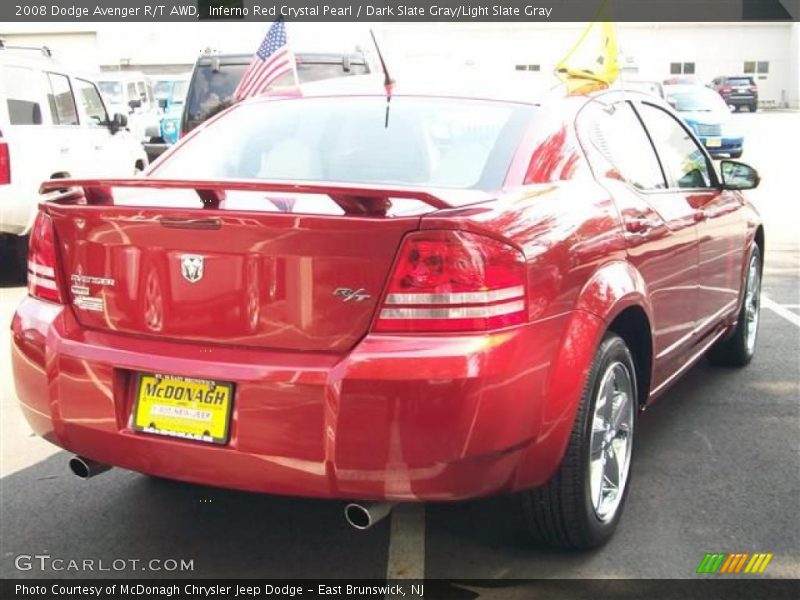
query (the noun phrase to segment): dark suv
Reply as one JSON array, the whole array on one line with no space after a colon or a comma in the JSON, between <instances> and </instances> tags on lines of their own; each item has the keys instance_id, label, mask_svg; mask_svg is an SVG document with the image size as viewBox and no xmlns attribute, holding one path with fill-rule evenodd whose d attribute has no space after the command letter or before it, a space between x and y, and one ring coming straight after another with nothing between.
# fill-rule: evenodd
<instances>
[{"instance_id":1,"label":"dark suv","mask_svg":"<svg viewBox=\"0 0 800 600\"><path fill-rule=\"evenodd\" d=\"M253 54L218 54L206 53L199 57L194 67L181 121L181 137L210 117L230 106L233 93L252 59ZM367 74L371 71L362 54L337 54L297 53L295 57L298 76L301 83L346 76ZM276 81L275 87L292 84L291 73Z\"/></svg>"},{"instance_id":2,"label":"dark suv","mask_svg":"<svg viewBox=\"0 0 800 600\"><path fill-rule=\"evenodd\" d=\"M711 88L718 92L729 106L732 106L737 111L743 106L747 106L750 112L756 112L758 105L758 89L753 77L748 75L742 75L740 76L721 76L714 79L711 84Z\"/></svg>"}]
</instances>

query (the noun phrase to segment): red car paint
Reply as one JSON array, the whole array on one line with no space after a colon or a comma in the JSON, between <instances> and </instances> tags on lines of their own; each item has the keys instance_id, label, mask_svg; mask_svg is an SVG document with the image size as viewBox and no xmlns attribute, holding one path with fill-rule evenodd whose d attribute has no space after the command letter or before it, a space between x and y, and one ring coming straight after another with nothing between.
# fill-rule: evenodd
<instances>
[{"instance_id":1,"label":"red car paint","mask_svg":"<svg viewBox=\"0 0 800 600\"><path fill-rule=\"evenodd\" d=\"M581 112L588 103L626 101L640 96L568 97L540 108L511 159L502 189L480 192L320 183L264 182L115 182L135 194L153 187L197 191L206 208L115 207L114 182L79 182L83 188L41 205L54 227L59 264L54 276L66 304L29 297L22 302L12 322L12 366L21 408L35 432L56 445L99 462L184 481L270 493L337 498L416 500L455 500L530 488L546 482L560 463L598 341L623 310L638 310L648 319L647 346L640 353L642 405L652 401L734 324L741 301L745 261L761 222L756 212L737 191L672 189L659 194L638 194L582 132ZM524 256L525 315L521 321L482 331L405 333L378 332L376 326L403 240L417 232L454 231L503 242ZM134 432L130 426L135 373L154 372L235 382L230 440L225 447ZM232 189L327 193L338 204L352 203L344 216L226 210L226 194ZM70 303L69 279L74 274L114 279L103 290L103 311L80 310ZM177 256L188 251L206 256L205 279L195 285L181 279ZM418 215L390 217L374 206L399 196L419 199L427 206ZM339 287L370 290L364 302L344 302L334 294ZM158 162L161 166L180 151L185 139ZM186 139L202 136L207 123Z\"/></svg>"}]
</instances>

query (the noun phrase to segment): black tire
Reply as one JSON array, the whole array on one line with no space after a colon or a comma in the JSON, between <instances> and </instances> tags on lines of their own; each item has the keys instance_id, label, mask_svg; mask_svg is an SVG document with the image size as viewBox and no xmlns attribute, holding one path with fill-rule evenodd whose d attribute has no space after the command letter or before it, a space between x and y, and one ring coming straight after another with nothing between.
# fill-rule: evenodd
<instances>
[{"instance_id":1,"label":"black tire","mask_svg":"<svg viewBox=\"0 0 800 600\"><path fill-rule=\"evenodd\" d=\"M624 341L616 334L609 332L604 337L598 349L586 384L565 455L557 472L545 486L519 494L528 531L537 543L546 546L576 550L585 550L599 546L608 541L618 525L630 485L630 461L628 464L621 497L613 513L603 518L599 516L591 497L590 465L591 441L596 404L601 385L607 372L619 364L623 365L629 374L631 387L630 410L631 420L628 441L630 448L628 458L632 455L638 409L636 373L632 356Z\"/></svg>"},{"instance_id":2,"label":"black tire","mask_svg":"<svg viewBox=\"0 0 800 600\"><path fill-rule=\"evenodd\" d=\"M752 104L750 105L749 106L749 112L753 113L757 112L758 107L757 104Z\"/></svg>"},{"instance_id":3,"label":"black tire","mask_svg":"<svg viewBox=\"0 0 800 600\"><path fill-rule=\"evenodd\" d=\"M742 367L750 363L754 355L758 332L762 270L763 265L760 249L757 245L754 245L749 256L747 271L745 278L745 291L738 317L736 327L730 335L717 342L707 353L708 362L715 366ZM757 269L757 274L753 299L755 304L749 304L749 298L750 288L753 283L751 279L751 269ZM749 338L750 331L755 328L752 339ZM750 318L754 313L755 319Z\"/></svg>"},{"instance_id":4,"label":"black tire","mask_svg":"<svg viewBox=\"0 0 800 600\"><path fill-rule=\"evenodd\" d=\"M732 105L733 107L733 111L736 112L740 112L741 106L739 105Z\"/></svg>"},{"instance_id":5,"label":"black tire","mask_svg":"<svg viewBox=\"0 0 800 600\"><path fill-rule=\"evenodd\" d=\"M23 283L27 282L28 263L28 257L29 235L25 235L23 236L12 236L12 242L14 257L15 274L18 280Z\"/></svg>"}]
</instances>

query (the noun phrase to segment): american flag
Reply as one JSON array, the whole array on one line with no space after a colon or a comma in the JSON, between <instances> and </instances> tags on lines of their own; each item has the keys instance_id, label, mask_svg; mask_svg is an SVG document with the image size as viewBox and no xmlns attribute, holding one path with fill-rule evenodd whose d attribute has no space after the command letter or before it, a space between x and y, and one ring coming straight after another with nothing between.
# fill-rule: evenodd
<instances>
[{"instance_id":1,"label":"american flag","mask_svg":"<svg viewBox=\"0 0 800 600\"><path fill-rule=\"evenodd\" d=\"M236 101L257 95L263 92L278 79L287 73L295 73L295 63L293 55L287 43L285 24L281 19L272 24L236 89L233 96Z\"/></svg>"}]
</instances>

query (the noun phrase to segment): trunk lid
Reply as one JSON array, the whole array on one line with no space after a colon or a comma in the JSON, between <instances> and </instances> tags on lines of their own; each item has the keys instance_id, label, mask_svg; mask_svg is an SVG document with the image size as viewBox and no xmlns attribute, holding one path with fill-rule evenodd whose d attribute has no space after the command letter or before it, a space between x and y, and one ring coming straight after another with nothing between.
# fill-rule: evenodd
<instances>
[{"instance_id":1,"label":"trunk lid","mask_svg":"<svg viewBox=\"0 0 800 600\"><path fill-rule=\"evenodd\" d=\"M383 193L384 202L376 202L375 190L359 190L325 196L323 188L306 190L312 197L264 191L223 191L207 185L202 189L128 189L122 198L108 193L111 188L96 182L45 206L53 221L65 286L65 297L81 324L89 328L214 345L225 344L284 350L342 352L352 347L367 332L404 233L418 228L420 215L431 210L432 197L412 192L394 202L398 214L392 215L390 192ZM251 210L255 201L265 210ZM140 181L130 187L149 187ZM62 188L77 182L61 182ZM310 214L312 208L325 214Z\"/></svg>"}]
</instances>

